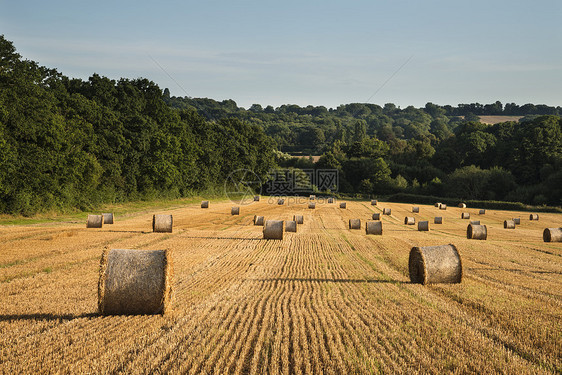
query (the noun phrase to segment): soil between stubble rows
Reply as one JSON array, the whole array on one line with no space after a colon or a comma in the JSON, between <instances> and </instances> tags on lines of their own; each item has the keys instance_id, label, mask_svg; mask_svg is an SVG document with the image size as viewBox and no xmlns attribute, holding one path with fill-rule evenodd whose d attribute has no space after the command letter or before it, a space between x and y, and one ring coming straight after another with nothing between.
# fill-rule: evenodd
<instances>
[{"instance_id":1,"label":"soil between stubble rows","mask_svg":"<svg viewBox=\"0 0 562 375\"><path fill-rule=\"evenodd\" d=\"M365 202L348 202L347 209L339 209L339 204L318 204L315 210L306 209L306 204L283 206L261 202L241 207L241 216L230 216L231 203L212 203L208 210L194 205L163 212L174 214L174 233L166 234L151 233L151 214L142 214L119 220L101 229L85 229L85 223L74 224L19 226L0 226L0 373L286 373L438 373L449 372L557 373L562 370L562 244L542 242L542 229L562 225L561 214L541 214L539 222L529 221L526 213L487 210L485 215L478 215L478 209L448 208L445 212L431 206L420 206L420 214L411 214L411 205L379 202L377 207ZM170 249L173 253L175 284L174 312L166 316L97 316L97 287L99 262L103 248ZM454 243L461 253L465 275L461 284L422 286L408 283L407 264L410 247ZM298 233L286 233L283 241L262 241L261 228L252 225L253 214L287 220L300 213L304 215L304 224L299 226ZM464 211L488 226L488 241L467 240L465 234L468 221L459 218ZM392 208L392 216L383 216L383 236L365 236L364 227L373 212L382 212L383 207ZM403 225L404 216L430 221L431 232L416 232L416 226ZM514 230L503 229L503 220L520 216L522 224ZM362 230L347 230L349 218L362 218ZM444 225L433 225L433 216L444 216Z\"/></svg>"}]
</instances>

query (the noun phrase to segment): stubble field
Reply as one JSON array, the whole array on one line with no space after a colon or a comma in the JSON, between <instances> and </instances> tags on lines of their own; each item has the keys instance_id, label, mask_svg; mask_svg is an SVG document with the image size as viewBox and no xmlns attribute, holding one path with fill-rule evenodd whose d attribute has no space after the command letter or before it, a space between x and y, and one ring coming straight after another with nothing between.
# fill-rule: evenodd
<instances>
[{"instance_id":1,"label":"stubble field","mask_svg":"<svg viewBox=\"0 0 562 375\"><path fill-rule=\"evenodd\" d=\"M307 209L306 202L281 206L263 201L241 207L241 216L230 216L231 202L212 203L208 210L192 204L162 211L140 212L117 218L115 224L98 229L85 229L85 222L0 226L0 373L262 373L266 374L353 373L556 373L562 372L562 243L543 243L542 229L562 226L562 215L541 213L539 221L529 221L529 213L487 210L485 215L478 215L478 209L449 207L446 211L420 204L420 214L411 213L411 204L348 202L345 210L337 204L318 203L315 210ZM175 272L173 312L164 316L98 316L97 311L97 288L100 256L105 247L127 249L171 249ZM408 274L408 257L411 247L455 243L462 257L463 283L427 285L410 284ZM285 233L284 241L262 240L262 227L252 225L254 213L269 219L291 220L294 214L305 215L297 233ZM467 220L461 219L461 212L471 212L472 219L488 225L488 241L466 240ZM383 236L365 236L365 221L384 208L392 208L392 216L382 216ZM151 233L152 213L171 213L174 218L174 233ZM431 232L417 232L417 226L403 225L404 216L430 221ZM503 220L520 216L521 224L515 230L503 229ZM348 230L348 219L361 218L362 230ZM444 216L443 225L433 224L433 216Z\"/></svg>"}]
</instances>

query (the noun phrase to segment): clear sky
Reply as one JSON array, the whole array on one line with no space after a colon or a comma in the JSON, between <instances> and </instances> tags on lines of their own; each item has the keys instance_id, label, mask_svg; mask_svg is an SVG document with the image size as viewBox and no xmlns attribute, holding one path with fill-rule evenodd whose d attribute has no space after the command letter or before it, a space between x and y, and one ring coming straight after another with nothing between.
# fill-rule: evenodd
<instances>
[{"instance_id":1,"label":"clear sky","mask_svg":"<svg viewBox=\"0 0 562 375\"><path fill-rule=\"evenodd\" d=\"M355 1L261 1L209 0L187 1L120 1L0 0L0 34L13 41L20 54L43 65L57 69L67 76L85 79L95 73L115 79L145 77L170 90L172 95L235 100L239 105L247 108L254 103L277 106L284 104L336 106L343 103L368 102L382 105L391 102L404 107L410 105L419 107L428 102L442 104L506 102L562 105L562 0L442 1L435 0Z\"/></svg>"}]
</instances>

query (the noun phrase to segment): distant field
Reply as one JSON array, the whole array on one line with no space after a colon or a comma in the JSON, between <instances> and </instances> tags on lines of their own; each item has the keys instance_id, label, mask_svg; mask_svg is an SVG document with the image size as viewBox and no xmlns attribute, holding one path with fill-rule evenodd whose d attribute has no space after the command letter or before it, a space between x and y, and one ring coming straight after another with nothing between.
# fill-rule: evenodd
<instances>
[{"instance_id":1,"label":"distant field","mask_svg":"<svg viewBox=\"0 0 562 375\"><path fill-rule=\"evenodd\" d=\"M487 124L493 124L510 121L517 121L523 117L525 116L479 116L480 120L480 122Z\"/></svg>"},{"instance_id":2,"label":"distant field","mask_svg":"<svg viewBox=\"0 0 562 375\"><path fill-rule=\"evenodd\" d=\"M542 229L562 226L562 214L541 213L539 221L529 221L529 213L487 210L485 215L478 215L478 209L449 207L446 211L420 204L420 213L412 214L410 204L389 203L347 202L347 210L319 202L315 210L306 209L306 203L286 205L269 204L264 196L263 201L241 207L241 216L230 216L231 202L211 202L210 209L200 209L197 203L129 214L100 229L85 229L85 220L29 225L0 225L0 374L27 373L235 373L291 374L450 373L560 373L562 369L562 243L543 243ZM97 311L97 289L99 262L103 248L171 249L175 272L174 312L166 316L98 316ZM461 253L464 273L462 284L424 286L408 282L408 255L411 247L454 243ZM287 220L295 214L304 214L304 222L295 233L286 233L283 241L263 241L261 227L252 225L253 214ZM488 226L488 241L467 240L465 234L468 221L460 218L463 211ZM166 234L150 232L152 212L174 214L174 232ZM384 236L365 236L365 221L384 208L392 208L392 216L382 216ZM422 232L403 224L405 215L430 221L431 232ZM503 220L520 216L522 224L513 230L503 229ZM361 218L363 230L348 230L348 219ZM433 225L433 216L443 216L443 225Z\"/></svg>"}]
</instances>

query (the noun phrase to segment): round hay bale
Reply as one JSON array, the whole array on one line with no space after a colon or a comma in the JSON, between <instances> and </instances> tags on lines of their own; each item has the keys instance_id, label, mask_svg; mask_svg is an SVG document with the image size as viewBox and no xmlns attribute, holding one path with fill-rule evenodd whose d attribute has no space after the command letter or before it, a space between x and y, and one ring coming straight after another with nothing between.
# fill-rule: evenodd
<instances>
[{"instance_id":1,"label":"round hay bale","mask_svg":"<svg viewBox=\"0 0 562 375\"><path fill-rule=\"evenodd\" d=\"M334 203L334 199L332 198L328 198L328 203L330 204Z\"/></svg>"},{"instance_id":2,"label":"round hay bale","mask_svg":"<svg viewBox=\"0 0 562 375\"><path fill-rule=\"evenodd\" d=\"M412 212L415 213L419 213L419 207L417 206L413 206L412 208Z\"/></svg>"},{"instance_id":3,"label":"round hay bale","mask_svg":"<svg viewBox=\"0 0 562 375\"><path fill-rule=\"evenodd\" d=\"M171 253L167 250L145 250L107 249L103 251L100 266L98 288L98 305L99 313L103 315L144 314L164 314L170 310L172 294L173 269L171 259Z\"/></svg>"},{"instance_id":4,"label":"round hay bale","mask_svg":"<svg viewBox=\"0 0 562 375\"><path fill-rule=\"evenodd\" d=\"M104 213L102 214L103 218L103 224L114 224L114 214L112 213Z\"/></svg>"},{"instance_id":5,"label":"round hay bale","mask_svg":"<svg viewBox=\"0 0 562 375\"><path fill-rule=\"evenodd\" d=\"M284 199L279 199L277 203L279 204L277 205L283 205L284 203Z\"/></svg>"},{"instance_id":6,"label":"round hay bale","mask_svg":"<svg viewBox=\"0 0 562 375\"><path fill-rule=\"evenodd\" d=\"M253 199L255 202L259 202L260 200L260 196L257 196L257 195L253 197Z\"/></svg>"},{"instance_id":7,"label":"round hay bale","mask_svg":"<svg viewBox=\"0 0 562 375\"><path fill-rule=\"evenodd\" d=\"M303 224L304 220L304 219L303 215L294 215L293 217L293 221L296 221L298 225L299 224Z\"/></svg>"},{"instance_id":8,"label":"round hay bale","mask_svg":"<svg viewBox=\"0 0 562 375\"><path fill-rule=\"evenodd\" d=\"M285 232L297 232L297 222L293 220L294 221L286 221L285 224Z\"/></svg>"},{"instance_id":9,"label":"round hay bale","mask_svg":"<svg viewBox=\"0 0 562 375\"><path fill-rule=\"evenodd\" d=\"M314 195L310 195L309 198L311 200L315 200L316 198L316 196Z\"/></svg>"},{"instance_id":10,"label":"round hay bale","mask_svg":"<svg viewBox=\"0 0 562 375\"><path fill-rule=\"evenodd\" d=\"M353 229L353 230L357 229L361 229L361 220L359 219L349 219L349 229Z\"/></svg>"},{"instance_id":11,"label":"round hay bale","mask_svg":"<svg viewBox=\"0 0 562 375\"><path fill-rule=\"evenodd\" d=\"M480 215L484 215L486 212L486 210L484 209L480 209L479 212Z\"/></svg>"},{"instance_id":12,"label":"round hay bale","mask_svg":"<svg viewBox=\"0 0 562 375\"><path fill-rule=\"evenodd\" d=\"M441 217L435 217L434 220L434 224L442 224L443 222L443 218Z\"/></svg>"},{"instance_id":13,"label":"round hay bale","mask_svg":"<svg viewBox=\"0 0 562 375\"><path fill-rule=\"evenodd\" d=\"M543 238L544 242L562 242L562 228L545 228L543 232Z\"/></svg>"},{"instance_id":14,"label":"round hay bale","mask_svg":"<svg viewBox=\"0 0 562 375\"><path fill-rule=\"evenodd\" d=\"M366 234L369 235L382 235L382 222L380 221L368 221L366 224Z\"/></svg>"},{"instance_id":15,"label":"round hay bale","mask_svg":"<svg viewBox=\"0 0 562 375\"><path fill-rule=\"evenodd\" d=\"M87 228L101 228L103 227L104 219L103 215L88 215L87 222Z\"/></svg>"},{"instance_id":16,"label":"round hay bale","mask_svg":"<svg viewBox=\"0 0 562 375\"><path fill-rule=\"evenodd\" d=\"M429 221L419 221L418 224L418 231L429 231Z\"/></svg>"},{"instance_id":17,"label":"round hay bale","mask_svg":"<svg viewBox=\"0 0 562 375\"><path fill-rule=\"evenodd\" d=\"M284 224L284 220L266 220L263 230L263 239L277 239L282 240L283 238Z\"/></svg>"},{"instance_id":18,"label":"round hay bale","mask_svg":"<svg viewBox=\"0 0 562 375\"><path fill-rule=\"evenodd\" d=\"M464 203L459 203L458 207L461 208L466 208L466 204Z\"/></svg>"},{"instance_id":19,"label":"round hay bale","mask_svg":"<svg viewBox=\"0 0 562 375\"><path fill-rule=\"evenodd\" d=\"M464 212L462 213L461 214L461 218L464 219L470 219L470 213Z\"/></svg>"},{"instance_id":20,"label":"round hay bale","mask_svg":"<svg viewBox=\"0 0 562 375\"><path fill-rule=\"evenodd\" d=\"M467 227L467 239L486 240L487 238L487 229L486 225L477 225L469 224Z\"/></svg>"},{"instance_id":21,"label":"round hay bale","mask_svg":"<svg viewBox=\"0 0 562 375\"><path fill-rule=\"evenodd\" d=\"M209 208L209 201L202 201L201 204L201 208Z\"/></svg>"},{"instance_id":22,"label":"round hay bale","mask_svg":"<svg viewBox=\"0 0 562 375\"><path fill-rule=\"evenodd\" d=\"M414 225L415 223L415 218L413 217L405 217L404 222L405 225Z\"/></svg>"},{"instance_id":23,"label":"round hay bale","mask_svg":"<svg viewBox=\"0 0 562 375\"><path fill-rule=\"evenodd\" d=\"M480 221L479 220L477 221L470 221L470 224L477 225L481 225Z\"/></svg>"},{"instance_id":24,"label":"round hay bale","mask_svg":"<svg viewBox=\"0 0 562 375\"><path fill-rule=\"evenodd\" d=\"M529 220L534 221L538 221L539 219L539 215L537 214L530 214Z\"/></svg>"},{"instance_id":25,"label":"round hay bale","mask_svg":"<svg viewBox=\"0 0 562 375\"><path fill-rule=\"evenodd\" d=\"M435 207L440 208L440 207L442 203L438 202L434 204Z\"/></svg>"},{"instance_id":26,"label":"round hay bale","mask_svg":"<svg viewBox=\"0 0 562 375\"><path fill-rule=\"evenodd\" d=\"M340 202L340 208L345 209L346 209L346 202L342 202L341 204Z\"/></svg>"},{"instance_id":27,"label":"round hay bale","mask_svg":"<svg viewBox=\"0 0 562 375\"><path fill-rule=\"evenodd\" d=\"M371 205L376 206L374 205L378 205L376 204L378 203L377 200L371 200Z\"/></svg>"},{"instance_id":28,"label":"round hay bale","mask_svg":"<svg viewBox=\"0 0 562 375\"><path fill-rule=\"evenodd\" d=\"M462 279L462 264L460 254L454 245L449 244L447 245L420 247L413 247L410 252L409 259L409 272L411 283L431 284L436 283L460 283Z\"/></svg>"},{"instance_id":29,"label":"round hay bale","mask_svg":"<svg viewBox=\"0 0 562 375\"><path fill-rule=\"evenodd\" d=\"M391 215L391 209L389 208L384 208L383 211L383 215Z\"/></svg>"},{"instance_id":30,"label":"round hay bale","mask_svg":"<svg viewBox=\"0 0 562 375\"><path fill-rule=\"evenodd\" d=\"M512 219L516 225L520 225L520 218L512 218Z\"/></svg>"},{"instance_id":31,"label":"round hay bale","mask_svg":"<svg viewBox=\"0 0 562 375\"><path fill-rule=\"evenodd\" d=\"M239 215L240 213L240 207L236 206L235 206L231 208L231 215Z\"/></svg>"},{"instance_id":32,"label":"round hay bale","mask_svg":"<svg viewBox=\"0 0 562 375\"><path fill-rule=\"evenodd\" d=\"M515 229L515 222L512 220L505 220L504 223L504 229Z\"/></svg>"},{"instance_id":33,"label":"round hay bale","mask_svg":"<svg viewBox=\"0 0 562 375\"><path fill-rule=\"evenodd\" d=\"M153 216L152 224L153 232L170 233L172 232L173 224L173 219L172 215L164 214L157 214Z\"/></svg>"},{"instance_id":34,"label":"round hay bale","mask_svg":"<svg viewBox=\"0 0 562 375\"><path fill-rule=\"evenodd\" d=\"M254 225L261 226L265 225L264 224L264 216L260 216L256 215L254 217Z\"/></svg>"},{"instance_id":35,"label":"round hay bale","mask_svg":"<svg viewBox=\"0 0 562 375\"><path fill-rule=\"evenodd\" d=\"M440 204L439 209L441 210L445 210L447 209L447 205L445 204Z\"/></svg>"},{"instance_id":36,"label":"round hay bale","mask_svg":"<svg viewBox=\"0 0 562 375\"><path fill-rule=\"evenodd\" d=\"M315 203L313 202L309 202L308 207L310 209L315 209Z\"/></svg>"},{"instance_id":37,"label":"round hay bale","mask_svg":"<svg viewBox=\"0 0 562 375\"><path fill-rule=\"evenodd\" d=\"M375 220L380 220L380 213L373 213L372 215L372 219Z\"/></svg>"}]
</instances>

